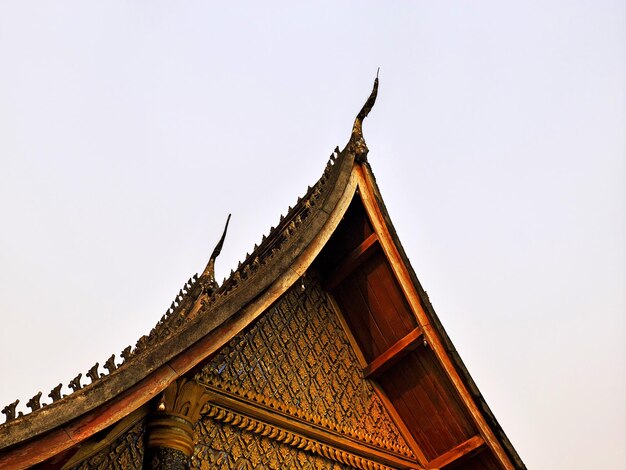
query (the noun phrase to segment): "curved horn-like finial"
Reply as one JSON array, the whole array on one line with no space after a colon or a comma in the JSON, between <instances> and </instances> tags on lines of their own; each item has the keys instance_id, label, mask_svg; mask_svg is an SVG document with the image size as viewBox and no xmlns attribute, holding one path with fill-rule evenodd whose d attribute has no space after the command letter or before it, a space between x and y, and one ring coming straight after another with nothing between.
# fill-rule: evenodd
<instances>
[{"instance_id":1,"label":"curved horn-like finial","mask_svg":"<svg viewBox=\"0 0 626 470\"><path fill-rule=\"evenodd\" d=\"M212 253L208 263L204 271L201 276L203 289L208 294L212 293L218 286L218 285L215 279L215 261L221 252L231 216L229 213L223 233L220 239Z\"/></svg>"},{"instance_id":2,"label":"curved horn-like finial","mask_svg":"<svg viewBox=\"0 0 626 470\"><path fill-rule=\"evenodd\" d=\"M362 128L362 122L372 109L376 101L379 83L378 74L379 69L378 69L373 88L371 93L364 105L358 114L353 125L352 134L348 146L355 154L355 158L357 162L363 162L367 161L367 155L369 151L363 137Z\"/></svg>"}]
</instances>

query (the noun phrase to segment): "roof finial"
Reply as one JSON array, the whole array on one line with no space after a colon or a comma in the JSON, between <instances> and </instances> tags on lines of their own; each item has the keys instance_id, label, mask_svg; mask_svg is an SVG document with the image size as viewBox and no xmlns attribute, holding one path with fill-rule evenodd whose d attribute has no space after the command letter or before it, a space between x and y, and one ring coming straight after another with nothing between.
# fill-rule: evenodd
<instances>
[{"instance_id":1,"label":"roof finial","mask_svg":"<svg viewBox=\"0 0 626 470\"><path fill-rule=\"evenodd\" d=\"M223 233L220 239L212 253L208 263L200 278L201 285L205 293L210 294L214 292L219 287L215 279L215 261L221 252L227 231L229 222L231 217L229 213Z\"/></svg>"},{"instance_id":2,"label":"roof finial","mask_svg":"<svg viewBox=\"0 0 626 470\"><path fill-rule=\"evenodd\" d=\"M373 107L376 100L379 82L378 75L380 68L378 68L372 92L364 105L358 114L353 125L352 134L348 146L355 154L355 160L358 162L363 162L367 161L367 156L369 149L368 149L362 134L362 123Z\"/></svg>"}]
</instances>

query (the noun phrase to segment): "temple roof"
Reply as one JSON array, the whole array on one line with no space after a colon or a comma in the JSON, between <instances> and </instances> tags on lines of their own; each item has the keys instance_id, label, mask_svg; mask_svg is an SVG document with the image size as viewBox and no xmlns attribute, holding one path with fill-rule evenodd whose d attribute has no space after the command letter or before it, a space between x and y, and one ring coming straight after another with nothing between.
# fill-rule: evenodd
<instances>
[{"instance_id":1,"label":"temple roof","mask_svg":"<svg viewBox=\"0 0 626 470\"><path fill-rule=\"evenodd\" d=\"M446 355L459 381L456 387L466 391L493 436L489 446L502 446L501 460L511 462L514 468L525 468L482 397L436 315L410 264L393 228L367 159L368 150L362 135L362 122L375 102L378 85L377 78L372 93L357 117L350 140L343 150L336 149L327 161L321 176L270 230L220 286L214 285L209 268L200 276L194 275L183 286L167 311L150 332L122 351L120 361L114 354L103 363L104 374L98 362L86 374L90 383L81 385L82 373L68 383L71 393L63 395L60 385L49 393L52 403L40 406L41 392L27 403L32 412L15 416L16 401L3 409L8 421L0 426L0 465L21 459L29 465L48 459L115 423L159 394L174 380L197 369L231 339L257 318L294 284L308 275L307 271L317 259L346 214L355 195L368 193L375 209L377 213L390 244L407 273L407 282L414 287L427 320L418 325L441 346L441 354ZM37 439L46 436L46 447L38 445Z\"/></svg>"}]
</instances>

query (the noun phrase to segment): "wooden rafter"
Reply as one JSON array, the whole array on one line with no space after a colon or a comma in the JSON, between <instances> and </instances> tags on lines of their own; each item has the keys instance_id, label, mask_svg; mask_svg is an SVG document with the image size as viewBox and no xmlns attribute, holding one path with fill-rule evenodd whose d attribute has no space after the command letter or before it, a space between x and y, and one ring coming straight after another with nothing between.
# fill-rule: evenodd
<instances>
[{"instance_id":1,"label":"wooden rafter","mask_svg":"<svg viewBox=\"0 0 626 470\"><path fill-rule=\"evenodd\" d=\"M403 357L412 350L416 348L423 334L421 329L417 327L393 345L370 363L364 368L364 376L367 378L374 378L376 377L398 362Z\"/></svg>"},{"instance_id":2,"label":"wooden rafter","mask_svg":"<svg viewBox=\"0 0 626 470\"><path fill-rule=\"evenodd\" d=\"M325 287L330 290L337 286L359 266L368 259L370 255L374 253L374 249L378 246L378 239L377 234L373 233L347 255L338 265L330 277Z\"/></svg>"}]
</instances>

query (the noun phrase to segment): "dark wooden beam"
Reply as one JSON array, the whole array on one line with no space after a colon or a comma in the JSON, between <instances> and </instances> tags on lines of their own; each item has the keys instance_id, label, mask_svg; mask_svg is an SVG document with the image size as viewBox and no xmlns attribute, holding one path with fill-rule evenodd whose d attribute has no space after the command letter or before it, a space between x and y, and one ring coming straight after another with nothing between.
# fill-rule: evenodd
<instances>
[{"instance_id":1,"label":"dark wooden beam","mask_svg":"<svg viewBox=\"0 0 626 470\"><path fill-rule=\"evenodd\" d=\"M468 457L481 447L486 444L480 435L477 435L460 444L438 457L428 463L426 469L441 469L453 463L459 463L460 460Z\"/></svg>"},{"instance_id":2,"label":"dark wooden beam","mask_svg":"<svg viewBox=\"0 0 626 470\"><path fill-rule=\"evenodd\" d=\"M375 251L372 249L378 246L378 239L376 234L373 233L368 237L345 257L332 272L325 287L330 290L331 290L339 284L360 265Z\"/></svg>"},{"instance_id":3,"label":"dark wooden beam","mask_svg":"<svg viewBox=\"0 0 626 470\"><path fill-rule=\"evenodd\" d=\"M411 351L416 348L423 334L421 328L417 327L404 337L398 341L369 364L363 370L365 378L372 378L378 376L390 367L395 364L403 357Z\"/></svg>"}]
</instances>

